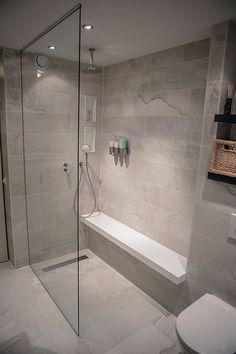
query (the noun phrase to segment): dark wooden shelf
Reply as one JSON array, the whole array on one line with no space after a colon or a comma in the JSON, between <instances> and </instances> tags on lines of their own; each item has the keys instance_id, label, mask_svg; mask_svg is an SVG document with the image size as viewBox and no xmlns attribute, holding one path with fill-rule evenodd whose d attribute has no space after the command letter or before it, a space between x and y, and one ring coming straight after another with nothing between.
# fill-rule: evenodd
<instances>
[{"instance_id":1,"label":"dark wooden shelf","mask_svg":"<svg viewBox=\"0 0 236 354\"><path fill-rule=\"evenodd\" d=\"M236 178L234 177L218 174L212 173L213 172L208 172L208 179L209 179L221 182L232 184L236 185Z\"/></svg>"},{"instance_id":2,"label":"dark wooden shelf","mask_svg":"<svg viewBox=\"0 0 236 354\"><path fill-rule=\"evenodd\" d=\"M236 114L216 114L215 117L214 121L217 122L221 123L225 123L236 124Z\"/></svg>"}]
</instances>

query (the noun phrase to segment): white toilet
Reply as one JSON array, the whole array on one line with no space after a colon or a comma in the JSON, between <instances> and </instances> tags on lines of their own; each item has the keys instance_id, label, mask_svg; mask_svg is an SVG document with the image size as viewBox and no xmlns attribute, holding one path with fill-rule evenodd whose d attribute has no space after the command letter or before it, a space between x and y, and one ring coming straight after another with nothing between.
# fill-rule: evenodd
<instances>
[{"instance_id":1,"label":"white toilet","mask_svg":"<svg viewBox=\"0 0 236 354\"><path fill-rule=\"evenodd\" d=\"M235 308L224 301L213 295L206 294L184 310L178 317L176 323L176 330L178 338L184 350L191 354L236 354L236 308Z\"/></svg>"}]
</instances>

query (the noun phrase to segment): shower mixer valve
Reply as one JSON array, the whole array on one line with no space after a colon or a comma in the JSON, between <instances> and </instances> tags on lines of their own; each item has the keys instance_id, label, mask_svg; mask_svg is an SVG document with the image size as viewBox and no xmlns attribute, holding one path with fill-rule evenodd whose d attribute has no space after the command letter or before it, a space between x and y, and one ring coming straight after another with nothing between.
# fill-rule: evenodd
<instances>
[{"instance_id":1,"label":"shower mixer valve","mask_svg":"<svg viewBox=\"0 0 236 354\"><path fill-rule=\"evenodd\" d=\"M72 163L69 161L64 161L61 166L62 173L66 175L70 175L72 171Z\"/></svg>"}]
</instances>

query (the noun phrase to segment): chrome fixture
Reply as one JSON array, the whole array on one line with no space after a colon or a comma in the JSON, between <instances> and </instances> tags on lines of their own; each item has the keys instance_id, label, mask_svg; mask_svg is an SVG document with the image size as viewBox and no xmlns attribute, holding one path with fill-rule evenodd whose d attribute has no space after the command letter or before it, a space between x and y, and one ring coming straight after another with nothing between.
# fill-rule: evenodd
<instances>
[{"instance_id":1,"label":"chrome fixture","mask_svg":"<svg viewBox=\"0 0 236 354\"><path fill-rule=\"evenodd\" d=\"M86 30L91 30L95 27L93 25L89 24L86 24L82 25L82 28Z\"/></svg>"},{"instance_id":2,"label":"chrome fixture","mask_svg":"<svg viewBox=\"0 0 236 354\"><path fill-rule=\"evenodd\" d=\"M100 73L102 72L102 68L95 66L94 65L94 56L95 48L89 48L90 56L90 65L86 67L81 69L82 72L85 73Z\"/></svg>"}]
</instances>

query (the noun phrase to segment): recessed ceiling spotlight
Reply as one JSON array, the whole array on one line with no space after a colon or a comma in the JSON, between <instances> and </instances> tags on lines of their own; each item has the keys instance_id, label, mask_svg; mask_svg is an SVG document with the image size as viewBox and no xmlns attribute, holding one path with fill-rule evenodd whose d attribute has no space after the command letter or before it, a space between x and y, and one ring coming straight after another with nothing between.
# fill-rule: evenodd
<instances>
[{"instance_id":1,"label":"recessed ceiling spotlight","mask_svg":"<svg viewBox=\"0 0 236 354\"><path fill-rule=\"evenodd\" d=\"M84 24L83 26L82 24L82 28L88 30L92 30L94 28L93 25L88 24Z\"/></svg>"},{"instance_id":2,"label":"recessed ceiling spotlight","mask_svg":"<svg viewBox=\"0 0 236 354\"><path fill-rule=\"evenodd\" d=\"M56 48L54 45L50 45L49 44L48 49L53 50L57 49Z\"/></svg>"}]
</instances>

